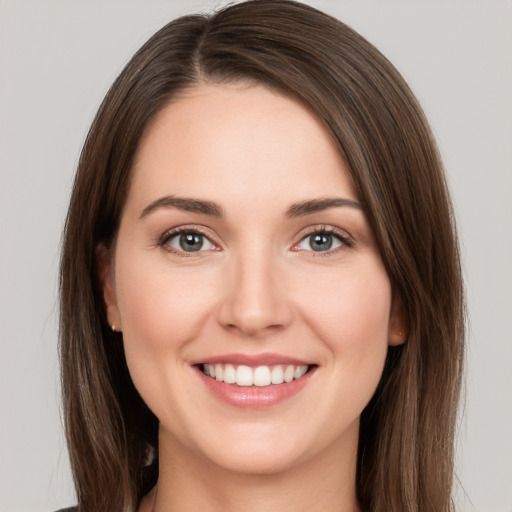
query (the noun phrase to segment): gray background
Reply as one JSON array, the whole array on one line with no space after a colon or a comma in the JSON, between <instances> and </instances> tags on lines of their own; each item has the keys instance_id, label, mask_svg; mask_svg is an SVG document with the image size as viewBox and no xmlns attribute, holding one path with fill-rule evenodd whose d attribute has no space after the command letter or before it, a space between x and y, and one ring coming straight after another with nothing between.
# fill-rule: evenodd
<instances>
[{"instance_id":1,"label":"gray background","mask_svg":"<svg viewBox=\"0 0 512 512\"><path fill-rule=\"evenodd\" d=\"M128 58L153 32L175 16L214 8L219 1L96 0L0 0L0 503L0 512L48 512L75 502L59 414L59 392L56 347L57 304L56 299L59 240L74 171L85 134L103 95ZM512 2L508 0L384 0L311 0L311 4L331 13L353 26L384 52L403 74L419 98L431 122L445 160L460 227L470 316L466 402L458 437L459 505L463 511L512 512L512 327L512 172Z\"/></svg>"}]
</instances>

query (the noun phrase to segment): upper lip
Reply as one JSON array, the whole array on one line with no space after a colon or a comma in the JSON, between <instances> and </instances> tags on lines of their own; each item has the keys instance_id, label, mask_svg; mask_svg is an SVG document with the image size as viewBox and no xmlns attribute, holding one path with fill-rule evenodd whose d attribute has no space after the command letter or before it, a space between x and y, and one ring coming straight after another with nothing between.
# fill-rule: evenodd
<instances>
[{"instance_id":1,"label":"upper lip","mask_svg":"<svg viewBox=\"0 0 512 512\"><path fill-rule=\"evenodd\" d=\"M312 363L298 358L280 354L272 353L251 354L235 353L231 353L229 354L217 355L196 360L191 362L190 365L207 364L220 364L245 365L251 367L281 365L311 365Z\"/></svg>"}]
</instances>

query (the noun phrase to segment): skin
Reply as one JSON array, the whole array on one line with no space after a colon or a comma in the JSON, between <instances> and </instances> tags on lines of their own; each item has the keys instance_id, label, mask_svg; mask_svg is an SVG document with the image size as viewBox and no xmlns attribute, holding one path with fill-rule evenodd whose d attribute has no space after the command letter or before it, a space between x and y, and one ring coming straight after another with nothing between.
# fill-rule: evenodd
<instances>
[{"instance_id":1,"label":"skin","mask_svg":"<svg viewBox=\"0 0 512 512\"><path fill-rule=\"evenodd\" d=\"M353 205L332 207L291 218L286 212L294 203L329 198L358 201L343 160L323 126L304 106L265 87L240 84L198 84L165 107L150 124L138 148L133 175L115 247L98 251L106 306L110 323L122 330L128 366L138 391L159 419L160 478L157 487L142 501L141 510L274 511L359 510L355 494L355 479L359 416L372 396L381 376L388 346L403 343L405 336L402 305L394 293L363 210ZM259 354L266 352L298 357L318 366L303 389L291 398L267 409L239 409L223 402L207 389L190 362L226 353ZM165 196L213 201L223 209L223 217L162 206L147 212L148 205ZM175 227L198 229L205 235L203 250L188 254L179 248L179 239L164 236ZM312 251L311 229L335 231L331 250Z\"/></svg>"}]
</instances>

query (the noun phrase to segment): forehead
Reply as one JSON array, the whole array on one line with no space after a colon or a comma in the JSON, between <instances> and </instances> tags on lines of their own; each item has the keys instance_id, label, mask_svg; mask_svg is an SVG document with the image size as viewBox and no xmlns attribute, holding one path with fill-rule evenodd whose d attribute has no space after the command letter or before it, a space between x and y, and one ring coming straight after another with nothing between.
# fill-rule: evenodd
<instances>
[{"instance_id":1,"label":"forehead","mask_svg":"<svg viewBox=\"0 0 512 512\"><path fill-rule=\"evenodd\" d=\"M262 86L242 83L214 85L201 84L193 87L164 107L148 127L139 145L135 160L129 200L150 201L163 194L195 196L222 201L259 197L268 201L293 201L336 194L356 200L345 164L330 135L320 121L304 106L295 100Z\"/></svg>"}]
</instances>

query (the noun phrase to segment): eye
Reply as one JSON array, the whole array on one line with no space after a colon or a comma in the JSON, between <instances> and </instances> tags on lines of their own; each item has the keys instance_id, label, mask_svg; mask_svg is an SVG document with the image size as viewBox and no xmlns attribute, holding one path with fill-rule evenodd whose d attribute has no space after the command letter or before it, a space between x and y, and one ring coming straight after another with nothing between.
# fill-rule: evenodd
<instances>
[{"instance_id":1,"label":"eye","mask_svg":"<svg viewBox=\"0 0 512 512\"><path fill-rule=\"evenodd\" d=\"M325 252L334 250L344 245L350 245L347 239L340 234L325 230L318 230L304 237L295 247L299 250L318 252Z\"/></svg>"},{"instance_id":2,"label":"eye","mask_svg":"<svg viewBox=\"0 0 512 512\"><path fill-rule=\"evenodd\" d=\"M184 230L178 232L170 233L161 244L175 251L191 253L195 252L211 250L215 248L213 244L206 236L199 232L191 230Z\"/></svg>"}]
</instances>

